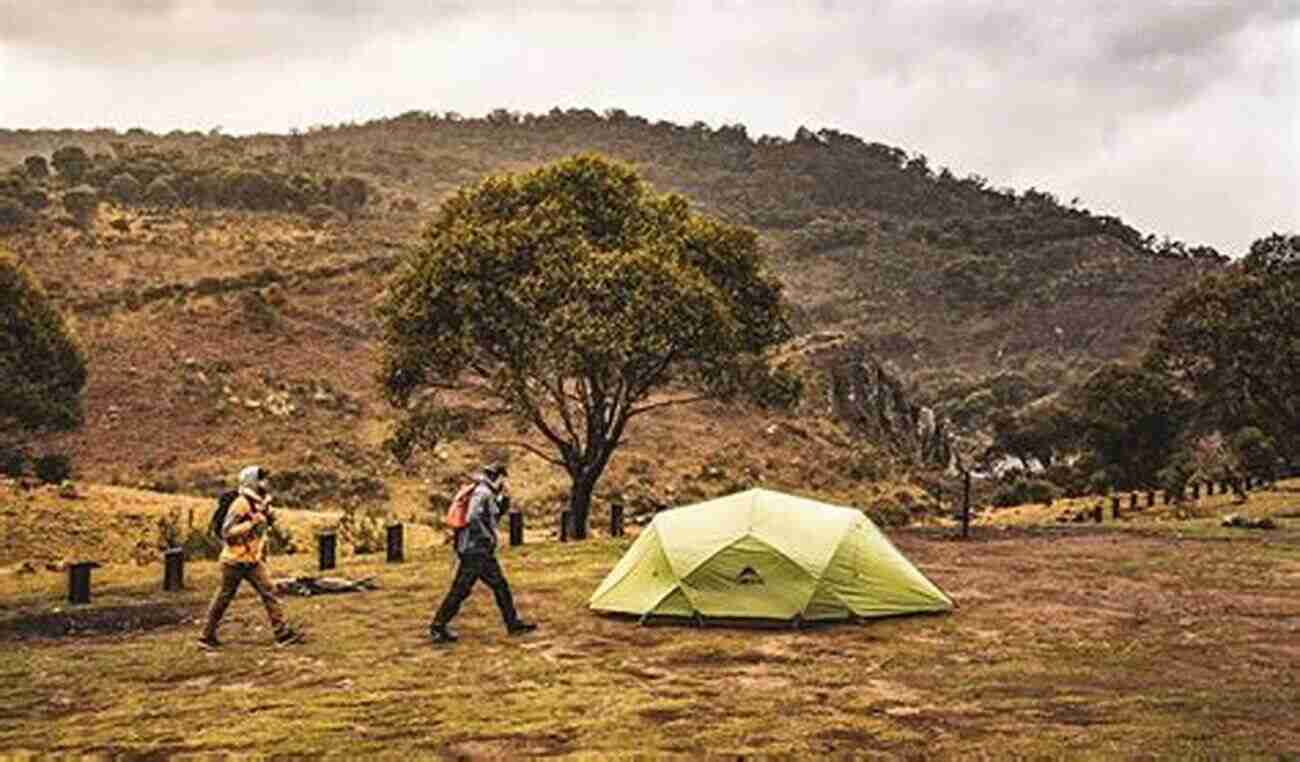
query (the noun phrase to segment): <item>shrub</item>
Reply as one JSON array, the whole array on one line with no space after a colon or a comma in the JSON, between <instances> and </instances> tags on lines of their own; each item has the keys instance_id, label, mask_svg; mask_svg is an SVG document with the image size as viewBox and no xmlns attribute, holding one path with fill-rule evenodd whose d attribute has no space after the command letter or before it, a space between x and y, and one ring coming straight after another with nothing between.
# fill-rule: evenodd
<instances>
[{"instance_id":1,"label":"shrub","mask_svg":"<svg viewBox=\"0 0 1300 762\"><path fill-rule=\"evenodd\" d=\"M179 205L180 199L172 183L167 177L159 176L149 183L143 193L143 199L145 203L157 207L170 208Z\"/></svg>"},{"instance_id":2,"label":"shrub","mask_svg":"<svg viewBox=\"0 0 1300 762\"><path fill-rule=\"evenodd\" d=\"M108 197L122 205L133 204L140 199L143 190L141 184L133 175L124 172L116 175L109 181L105 192Z\"/></svg>"},{"instance_id":3,"label":"shrub","mask_svg":"<svg viewBox=\"0 0 1300 762\"><path fill-rule=\"evenodd\" d=\"M63 454L53 453L40 456L33 463L35 475L45 484L58 484L72 476L72 466L70 458Z\"/></svg>"},{"instance_id":4,"label":"shrub","mask_svg":"<svg viewBox=\"0 0 1300 762\"><path fill-rule=\"evenodd\" d=\"M317 225L322 225L334 220L337 215L336 211L330 206L323 204L314 204L307 209L305 213L309 221Z\"/></svg>"},{"instance_id":5,"label":"shrub","mask_svg":"<svg viewBox=\"0 0 1300 762\"><path fill-rule=\"evenodd\" d=\"M91 161L85 150L78 146L65 146L53 151L51 162L57 172L71 183L79 182L91 165Z\"/></svg>"},{"instance_id":6,"label":"shrub","mask_svg":"<svg viewBox=\"0 0 1300 762\"><path fill-rule=\"evenodd\" d=\"M50 199L48 194L43 190L39 188L29 188L19 195L18 198L28 209L35 211L40 211L50 206Z\"/></svg>"},{"instance_id":7,"label":"shrub","mask_svg":"<svg viewBox=\"0 0 1300 762\"><path fill-rule=\"evenodd\" d=\"M78 225L84 228L90 225L98 211L99 200L97 190L90 186L82 185L65 192L62 197L63 206Z\"/></svg>"},{"instance_id":8,"label":"shrub","mask_svg":"<svg viewBox=\"0 0 1300 762\"><path fill-rule=\"evenodd\" d=\"M358 513L355 507L349 506L344 508L337 530L341 541L353 545L353 552L358 555L378 552L386 547L386 532L383 521L377 517Z\"/></svg>"},{"instance_id":9,"label":"shrub","mask_svg":"<svg viewBox=\"0 0 1300 762\"><path fill-rule=\"evenodd\" d=\"M32 155L25 158L23 164L25 173L30 179L39 180L47 178L49 174L49 167L48 163L44 157L37 155Z\"/></svg>"},{"instance_id":10,"label":"shrub","mask_svg":"<svg viewBox=\"0 0 1300 762\"><path fill-rule=\"evenodd\" d=\"M12 197L0 196L0 230L13 230L25 227L30 223L32 216L28 207Z\"/></svg>"},{"instance_id":11,"label":"shrub","mask_svg":"<svg viewBox=\"0 0 1300 762\"><path fill-rule=\"evenodd\" d=\"M1059 497L1062 491L1046 480L1021 477L1001 486L996 490L992 498L993 506L1004 507L1033 503L1045 503L1049 504Z\"/></svg>"},{"instance_id":12,"label":"shrub","mask_svg":"<svg viewBox=\"0 0 1300 762\"><path fill-rule=\"evenodd\" d=\"M20 447L5 447L0 449L0 474L13 478L21 477L24 473L25 464L27 459L26 453Z\"/></svg>"},{"instance_id":13,"label":"shrub","mask_svg":"<svg viewBox=\"0 0 1300 762\"><path fill-rule=\"evenodd\" d=\"M343 212L350 218L365 205L369 195L368 187L364 180L353 176L345 176L334 181L330 188L330 197L332 205Z\"/></svg>"}]
</instances>

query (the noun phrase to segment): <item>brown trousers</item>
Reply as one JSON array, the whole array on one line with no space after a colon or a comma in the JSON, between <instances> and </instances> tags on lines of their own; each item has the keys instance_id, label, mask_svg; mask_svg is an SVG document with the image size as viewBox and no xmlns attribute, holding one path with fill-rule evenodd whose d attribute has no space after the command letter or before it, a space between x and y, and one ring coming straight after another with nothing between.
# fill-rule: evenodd
<instances>
[{"instance_id":1,"label":"brown trousers","mask_svg":"<svg viewBox=\"0 0 1300 762\"><path fill-rule=\"evenodd\" d=\"M209 638L215 638L221 619L243 580L247 579L259 596L266 609L269 620L277 636L286 630L286 623L283 609L275 595L274 588L267 566L264 562L252 564L222 562L222 583L211 602L208 611L204 635Z\"/></svg>"}]
</instances>

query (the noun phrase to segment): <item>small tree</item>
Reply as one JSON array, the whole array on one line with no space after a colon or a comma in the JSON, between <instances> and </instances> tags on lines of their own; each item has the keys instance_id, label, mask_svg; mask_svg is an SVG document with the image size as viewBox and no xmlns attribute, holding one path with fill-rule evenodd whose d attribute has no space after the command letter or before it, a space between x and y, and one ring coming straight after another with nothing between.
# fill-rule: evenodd
<instances>
[{"instance_id":1,"label":"small tree","mask_svg":"<svg viewBox=\"0 0 1300 762\"><path fill-rule=\"evenodd\" d=\"M121 205L135 204L140 198L143 192L141 184L132 174L123 172L116 175L111 179L106 189L106 195L114 201Z\"/></svg>"},{"instance_id":2,"label":"small tree","mask_svg":"<svg viewBox=\"0 0 1300 762\"><path fill-rule=\"evenodd\" d=\"M83 148L76 146L64 146L54 151L51 158L51 162L58 174L70 183L76 183L80 182L91 165L91 160Z\"/></svg>"},{"instance_id":3,"label":"small tree","mask_svg":"<svg viewBox=\"0 0 1300 762\"><path fill-rule=\"evenodd\" d=\"M59 314L27 271L8 253L0 249L0 432L35 432L66 430L78 427L81 423L80 395L86 379L85 362L76 343Z\"/></svg>"},{"instance_id":4,"label":"small tree","mask_svg":"<svg viewBox=\"0 0 1300 762\"><path fill-rule=\"evenodd\" d=\"M98 193L94 187L83 185L67 191L63 194L62 200L64 208L80 227L87 228L91 226L98 211L99 201Z\"/></svg>"},{"instance_id":5,"label":"small tree","mask_svg":"<svg viewBox=\"0 0 1300 762\"><path fill-rule=\"evenodd\" d=\"M577 536L584 538L593 490L633 418L669 405L734 395L768 370L764 351L790 335L779 283L762 271L755 232L692 213L682 196L654 194L628 166L585 154L525 174L494 176L446 201L390 287L380 311L385 324L383 383L390 400L404 415L393 450L402 459L416 446L466 423L430 391L454 387L483 401L474 415L511 414L520 425L540 433L553 451L522 442L512 443L564 468L573 482L569 502Z\"/></svg>"},{"instance_id":6,"label":"small tree","mask_svg":"<svg viewBox=\"0 0 1300 762\"><path fill-rule=\"evenodd\" d=\"M27 176L34 180L42 180L49 176L49 168L48 163L43 156L36 155L32 155L24 158L24 170Z\"/></svg>"},{"instance_id":7,"label":"small tree","mask_svg":"<svg viewBox=\"0 0 1300 762\"><path fill-rule=\"evenodd\" d=\"M362 179L352 176L346 176L336 180L330 187L330 195L333 206L346 214L350 220L367 202L369 193L367 184Z\"/></svg>"},{"instance_id":8,"label":"small tree","mask_svg":"<svg viewBox=\"0 0 1300 762\"><path fill-rule=\"evenodd\" d=\"M1187 399L1165 376L1139 368L1113 363L1096 370L1074 393L1074 408L1083 438L1107 472L1116 476L1115 487L1123 489L1150 485L1171 454L1187 420Z\"/></svg>"}]
</instances>

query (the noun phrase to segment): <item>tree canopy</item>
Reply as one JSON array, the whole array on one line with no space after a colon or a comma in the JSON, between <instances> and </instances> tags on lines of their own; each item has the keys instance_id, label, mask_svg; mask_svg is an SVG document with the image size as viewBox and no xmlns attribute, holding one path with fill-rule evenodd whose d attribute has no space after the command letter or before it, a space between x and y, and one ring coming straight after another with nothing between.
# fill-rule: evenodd
<instances>
[{"instance_id":1,"label":"tree canopy","mask_svg":"<svg viewBox=\"0 0 1300 762\"><path fill-rule=\"evenodd\" d=\"M1300 450L1300 310L1300 237L1276 235L1257 241L1240 264L1228 270L1207 275L1177 295L1163 314L1148 362L1150 366L1185 384L1198 400L1198 418L1209 427L1231 432L1250 424L1272 435L1281 450L1293 456Z\"/></svg>"},{"instance_id":2,"label":"tree canopy","mask_svg":"<svg viewBox=\"0 0 1300 762\"><path fill-rule=\"evenodd\" d=\"M422 391L455 386L491 402L481 413L508 413L546 438L550 449L515 443L564 468L574 482L569 504L583 537L592 491L632 418L660 407L751 391L768 372L764 352L791 335L779 283L763 270L755 232L692 212L681 195L654 193L630 167L595 155L580 155L530 172L491 177L445 202L390 287L380 311L385 323L384 387L391 401L405 412L405 432L439 421L423 431L437 435L451 426L444 406Z\"/></svg>"},{"instance_id":3,"label":"tree canopy","mask_svg":"<svg viewBox=\"0 0 1300 762\"><path fill-rule=\"evenodd\" d=\"M1174 451L1187 419L1186 398L1168 378L1145 369L1112 363L1097 369L1075 392L1075 409L1080 433L1106 471L1110 482L1120 488L1148 487L1156 483L1156 475Z\"/></svg>"},{"instance_id":4,"label":"tree canopy","mask_svg":"<svg viewBox=\"0 0 1300 762\"><path fill-rule=\"evenodd\" d=\"M0 249L0 430L10 434L16 431L37 432L73 429L82 423L80 396L87 374L83 356L62 318L30 275L10 254Z\"/></svg>"}]
</instances>

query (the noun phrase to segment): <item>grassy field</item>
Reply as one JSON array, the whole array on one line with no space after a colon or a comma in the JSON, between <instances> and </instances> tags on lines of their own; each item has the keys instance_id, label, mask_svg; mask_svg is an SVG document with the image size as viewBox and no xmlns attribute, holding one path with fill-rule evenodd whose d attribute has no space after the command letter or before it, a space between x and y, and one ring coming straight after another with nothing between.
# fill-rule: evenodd
<instances>
[{"instance_id":1,"label":"grassy field","mask_svg":"<svg viewBox=\"0 0 1300 762\"><path fill-rule=\"evenodd\" d=\"M406 564L384 564L380 556L345 557L339 575L375 576L380 589L358 594L286 599L289 614L309 632L310 642L292 649L274 649L254 595L242 590L222 629L227 648L210 655L193 646L200 616L215 583L215 564L189 564L186 593L160 593L158 566L110 565L96 572L94 603L69 610L60 574L0 575L0 755L74 755L108 759L276 755L439 758L777 756L892 759L1300 759L1300 680L1300 483L1252 496L1247 513L1279 517L1276 531L1220 530L1214 517L1167 521L1150 514L1101 525L1059 525L1026 507L1016 522L983 519L964 542L945 526L891 532L902 551L959 602L955 613L794 630L641 625L588 612L584 601L631 540L599 539L580 544L536 543L502 553L523 614L542 625L538 633L518 639L505 636L487 590L477 589L457 623L462 642L447 648L425 643L427 617L449 582L450 558L436 545L418 546ZM277 574L311 573L312 558L291 555L272 561ZM1207 515L1234 508L1225 500L1199 509ZM70 624L81 629L58 637L42 635Z\"/></svg>"}]
</instances>

